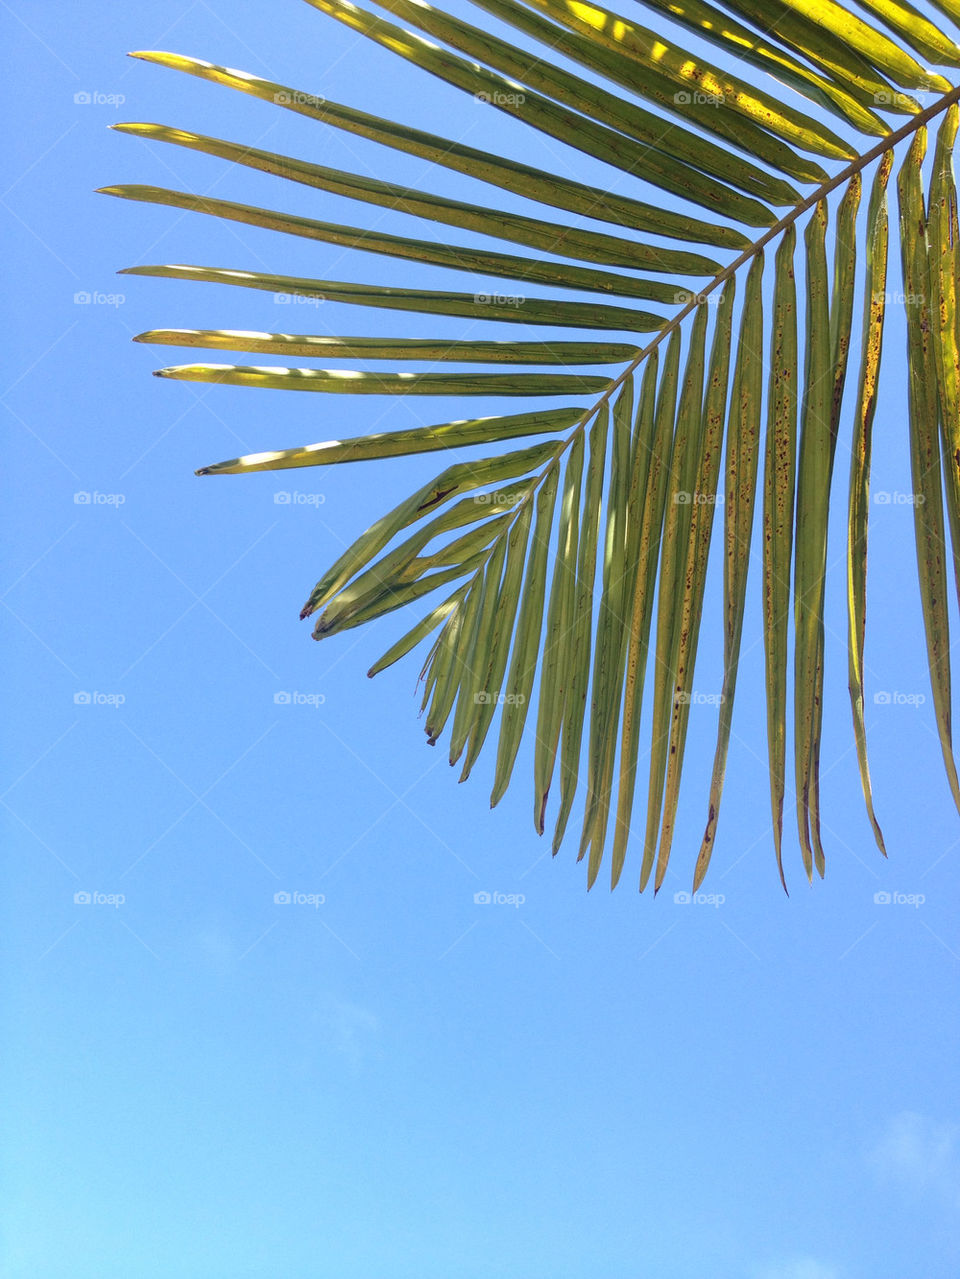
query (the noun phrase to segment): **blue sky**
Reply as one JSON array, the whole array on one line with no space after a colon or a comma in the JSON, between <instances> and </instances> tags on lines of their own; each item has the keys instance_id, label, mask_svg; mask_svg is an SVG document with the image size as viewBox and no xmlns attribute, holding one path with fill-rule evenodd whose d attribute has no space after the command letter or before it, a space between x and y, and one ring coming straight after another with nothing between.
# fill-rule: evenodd
<instances>
[{"instance_id":1,"label":"blue sky","mask_svg":"<svg viewBox=\"0 0 960 1279\"><path fill-rule=\"evenodd\" d=\"M4 1275L17 1279L689 1279L948 1279L960 1262L960 1116L956 1105L958 828L940 762L925 667L910 514L902 317L893 305L875 443L871 516L866 725L889 862L875 851L860 796L846 691L844 545L846 450L841 443L830 560L823 790L827 879L807 886L788 817L789 899L779 889L769 832L756 562L753 570L728 780L706 904L681 904L702 832L715 733L714 708L695 708L672 872L660 896L637 895L635 856L616 894L586 887L570 847L553 862L531 829L529 746L505 801L488 811L489 759L460 787L416 720L415 657L368 682L364 671L406 626L397 616L316 646L296 615L312 584L351 538L439 469L431 459L198 480L194 468L240 453L466 416L460 402L311 396L159 382L149 372L190 356L128 342L147 327L211 327L464 337L468 323L334 305L279 309L268 294L114 275L134 263L177 262L473 291L485 282L92 194L115 181L163 184L358 225L374 215L346 201L107 131L114 120L160 121L467 199L496 199L490 189L233 93L124 58L127 49L166 48L238 67L592 182L612 173L514 125L292 0L63 6L17 0L5 7L5 220L6 617L3 937L6 1113ZM720 688L720 598L713 572L695 687ZM424 233L398 212L376 216L382 230ZM511 895L521 903L476 905L476 892Z\"/></svg>"}]
</instances>

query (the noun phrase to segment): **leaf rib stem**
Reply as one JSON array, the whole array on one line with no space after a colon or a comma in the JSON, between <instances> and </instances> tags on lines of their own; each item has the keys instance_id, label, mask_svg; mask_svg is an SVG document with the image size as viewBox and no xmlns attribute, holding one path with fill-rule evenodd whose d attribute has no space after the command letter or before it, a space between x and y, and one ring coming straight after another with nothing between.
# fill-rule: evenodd
<instances>
[{"instance_id":1,"label":"leaf rib stem","mask_svg":"<svg viewBox=\"0 0 960 1279\"><path fill-rule=\"evenodd\" d=\"M730 264L724 268L678 312L611 382L599 399L586 410L567 438L561 442L529 492L517 503L511 527L525 504L535 495L550 469L583 431L586 425L661 342L682 323L686 316L773 240L828 195L955 103L960 102L960 86L956 86L931 106L910 119L906 124L844 167L838 174L826 181L765 232ZM495 541L494 546L510 529L505 529Z\"/></svg>"}]
</instances>

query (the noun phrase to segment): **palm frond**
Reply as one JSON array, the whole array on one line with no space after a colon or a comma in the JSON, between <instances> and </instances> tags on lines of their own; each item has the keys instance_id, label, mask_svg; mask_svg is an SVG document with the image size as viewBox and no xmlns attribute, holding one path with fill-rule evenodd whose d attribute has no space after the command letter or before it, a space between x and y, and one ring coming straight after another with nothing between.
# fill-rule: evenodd
<instances>
[{"instance_id":1,"label":"palm frond","mask_svg":"<svg viewBox=\"0 0 960 1279\"><path fill-rule=\"evenodd\" d=\"M835 461L859 325L847 508L848 668L855 743L868 820L882 852L866 749L864 653L872 434L884 337L889 244L887 188L901 142L907 149L896 178L908 341L909 429L919 581L936 720L949 784L960 809L960 783L953 754L947 560L960 598L960 234L952 156L960 123L960 89L935 68L960 68L956 35L904 0L860 0L857 12L835 0L639 0L651 26L590 0L475 0L477 23L418 0L377 0L386 17L344 0L306 0L315 10L562 146L571 170L579 152L614 175L592 184L361 111L294 87L198 59L153 51L132 56L227 88L486 184L488 204L470 202L155 123L118 124L119 132L212 156L323 192L524 248L522 253L372 230L152 185L113 185L103 193L418 264L512 281L516 296L365 284L200 265L143 265L126 273L220 284L397 311L515 324L517 340L345 336L218 329L153 329L136 338L146 344L301 360L350 360L349 369L194 362L156 370L164 379L340 394L561 397L564 404L262 452L203 467L199 474L231 474L397 457L472 446L482 453L449 466L360 535L318 581L303 609L320 639L415 604L416 621L369 670L373 676L432 639L422 668L424 729L431 745L449 731L449 760L468 778L485 748L493 757L492 805L506 793L525 734L532 734L534 828L560 848L580 795L583 809L578 848L592 886L608 852L612 886L635 849L639 887L664 885L674 840L716 506L723 504L723 681L704 833L692 873L698 888L713 857L731 733L755 525L761 536L762 617L773 845L782 882L789 704L793 712L793 781L799 849L807 877L825 870L820 801L828 532ZM526 325L592 331L595 337L530 340ZM767 246L775 250L771 305L765 315L763 279ZM929 123L939 126L928 190L923 169ZM645 819L633 820L640 765L647 776ZM684 47L689 32L716 49L716 63ZM960 26L958 0L934 0L933 9ZM864 236L857 221L864 181L873 169ZM648 750L642 750L647 674L652 671ZM526 202L524 212L500 208L503 191ZM367 371L365 361L400 362L400 370ZM457 367L403 371L408 361ZM515 30L516 44L487 28ZM610 299L649 302L656 312ZM531 285L561 292L531 297Z\"/></svg>"}]
</instances>

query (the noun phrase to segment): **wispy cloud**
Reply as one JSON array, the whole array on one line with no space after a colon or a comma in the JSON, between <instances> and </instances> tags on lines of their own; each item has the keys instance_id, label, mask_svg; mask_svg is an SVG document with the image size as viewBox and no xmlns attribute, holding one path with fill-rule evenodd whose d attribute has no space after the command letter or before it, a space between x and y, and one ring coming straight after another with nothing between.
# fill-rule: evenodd
<instances>
[{"instance_id":1,"label":"wispy cloud","mask_svg":"<svg viewBox=\"0 0 960 1279\"><path fill-rule=\"evenodd\" d=\"M316 1013L316 1019L326 1038L327 1046L335 1052L345 1057L354 1066L358 1065L369 1046L371 1038L379 1029L379 1021L376 1015L367 1008L337 996L330 996L323 999Z\"/></svg>"},{"instance_id":2,"label":"wispy cloud","mask_svg":"<svg viewBox=\"0 0 960 1279\"><path fill-rule=\"evenodd\" d=\"M868 1160L878 1177L918 1194L934 1194L955 1204L960 1204L960 1126L933 1119L915 1112L904 1111L891 1118L879 1140L869 1153Z\"/></svg>"}]
</instances>

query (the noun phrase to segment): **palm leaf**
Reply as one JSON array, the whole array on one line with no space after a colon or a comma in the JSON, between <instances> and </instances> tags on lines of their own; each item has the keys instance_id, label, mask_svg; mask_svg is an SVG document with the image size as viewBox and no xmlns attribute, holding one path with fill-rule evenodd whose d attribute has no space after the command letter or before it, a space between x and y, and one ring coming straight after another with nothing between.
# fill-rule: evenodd
<instances>
[{"instance_id":1,"label":"palm leaf","mask_svg":"<svg viewBox=\"0 0 960 1279\"><path fill-rule=\"evenodd\" d=\"M760 424L764 343L761 287L764 258L758 254L748 274L731 400L726 452L724 505L724 677L720 700L718 737L708 804L708 817L694 876L695 890L701 884L710 860L717 824L731 730L743 623L760 451Z\"/></svg>"},{"instance_id":2,"label":"palm leaf","mask_svg":"<svg viewBox=\"0 0 960 1279\"><path fill-rule=\"evenodd\" d=\"M791 225L784 233L777 250L765 448L763 532L764 604L763 612L768 744L773 839L781 880L786 888L782 857L782 835L786 756L787 656L791 574L793 551L798 405L797 370L797 302L794 269L796 242L795 226Z\"/></svg>"},{"instance_id":3,"label":"palm leaf","mask_svg":"<svg viewBox=\"0 0 960 1279\"><path fill-rule=\"evenodd\" d=\"M710 256L643 243L610 234L471 204L292 158L160 125L130 123L110 126L118 131L148 141L167 142L284 178L327 192L510 241L577 260L615 266L696 275L710 274L720 267ZM732 247L745 247L746 241L737 233L720 227L715 243ZM102 192L113 193L121 189L102 188Z\"/></svg>"},{"instance_id":4,"label":"palm leaf","mask_svg":"<svg viewBox=\"0 0 960 1279\"><path fill-rule=\"evenodd\" d=\"M606 191L434 135L398 125L294 88L200 60L156 52L136 52L132 56L245 92L262 100L379 143L529 197L541 203L626 227L694 242L733 247L748 243L737 230L691 218L612 191Z\"/></svg>"},{"instance_id":5,"label":"palm leaf","mask_svg":"<svg viewBox=\"0 0 960 1279\"><path fill-rule=\"evenodd\" d=\"M877 382L882 350L886 305L885 285L887 276L888 228L886 189L892 167L893 155L888 152L877 168L869 209L866 271L864 288L862 357L851 461L848 513L848 545L847 549L849 641L848 677L860 774L869 819L880 850L885 853L883 837L874 809L866 747L866 735L863 710L863 684L869 491L873 423L877 400Z\"/></svg>"},{"instance_id":6,"label":"palm leaf","mask_svg":"<svg viewBox=\"0 0 960 1279\"><path fill-rule=\"evenodd\" d=\"M899 142L908 148L898 174L900 253L907 310L910 445L919 584L936 720L949 784L960 809L952 736L948 548L960 595L960 237L952 157L960 121L960 91L938 68L960 68L958 0L939 0L924 14L905 0L861 0L856 11L835 0L640 0L641 21L590 0L475 0L476 23L418 0L379 0L379 13L343 0L307 0L321 14L537 132L564 154L548 169L361 111L291 86L179 54L139 53L134 57L232 90L486 184L487 203L467 201L160 124L118 124L121 133L198 152L293 183L485 238L482 246L336 223L153 185L111 185L105 193L429 267L510 281L511 294L365 284L202 265L134 266L127 274L211 283L437 317L511 323L515 339L335 336L222 329L154 329L136 338L145 344L303 360L349 360L349 368L194 363L158 369L164 379L336 394L533 397L532 409L267 451L203 467L199 474L243 473L474 448L361 533L319 580L303 608L321 639L412 605L415 620L370 669L373 676L433 638L422 667L424 728L431 744L450 728L449 758L469 777L485 749L494 756L491 804L507 791L525 734L532 729L534 827L542 834L555 795L554 853L582 796L579 853L594 884L610 837L612 885L635 850L640 887L664 885L674 844L716 505L723 498L723 682L705 831L692 873L698 888L714 855L733 715L755 524L761 529L762 615L773 845L782 881L789 705L793 708L793 767L799 851L808 877L825 870L819 798L830 499L856 325L861 326L847 506L848 666L856 751L869 822L882 851L866 754L865 687L866 563L872 433L883 344L888 254L886 188ZM766 247L776 248L771 305L766 314L761 283ZM641 759L647 669L653 671L649 758ZM922 186L927 123L939 127L929 187ZM574 179L579 153L610 174L608 181ZM648 776L643 826L632 821L641 761ZM865 236L857 226L861 186L873 173ZM537 342L528 325L585 332ZM710 43L716 62L684 47L688 32ZM400 362L400 370L370 371L367 361ZM807 301L799 324L796 272ZM503 191L525 209L501 209Z\"/></svg>"}]
</instances>

